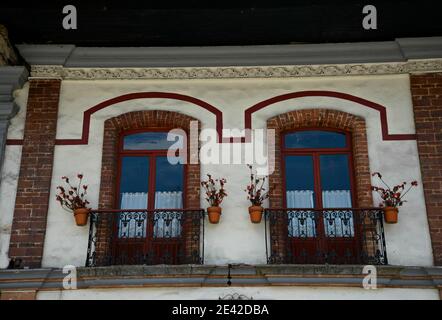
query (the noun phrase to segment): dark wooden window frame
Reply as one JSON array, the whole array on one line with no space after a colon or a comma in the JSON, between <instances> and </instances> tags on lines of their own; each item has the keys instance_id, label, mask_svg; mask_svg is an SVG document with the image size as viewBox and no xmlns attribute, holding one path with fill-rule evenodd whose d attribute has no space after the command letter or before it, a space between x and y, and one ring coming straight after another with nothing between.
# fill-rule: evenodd
<instances>
[{"instance_id":1,"label":"dark wooden window frame","mask_svg":"<svg viewBox=\"0 0 442 320\"><path fill-rule=\"evenodd\" d=\"M285 195L284 178L282 170L283 152L281 152L284 147L281 137L285 132L316 128L322 130L343 131L348 132L351 136L351 146L353 151L352 155L354 170L354 202L353 206L368 208L373 206L373 202L372 193L370 188L371 184L370 168L368 154L368 147L366 127L364 118L345 112L337 110L316 108L308 109L294 110L273 116L267 120L267 129L271 129L275 130L275 144L274 148L275 158L275 169L269 178L269 196L270 208L285 208ZM272 257L272 263L288 263L288 244L287 219L279 219L269 225L270 238Z\"/></svg>"},{"instance_id":2,"label":"dark wooden window frame","mask_svg":"<svg viewBox=\"0 0 442 320\"><path fill-rule=\"evenodd\" d=\"M283 187L283 203L286 208L286 184L285 163L285 157L292 155L305 155L313 157L314 171L314 191L318 196L315 200L315 207L322 208L322 199L320 196L321 185L319 161L319 156L324 155L344 154L349 156L349 169L352 207L358 207L356 193L357 195L355 180L352 145L352 140L351 133L344 130L327 128L313 127L304 127L306 128L288 130L282 131L280 136L281 156L280 162ZM284 139L287 134L303 131L324 131L335 132L345 134L346 140L346 147L340 148L288 148L285 146Z\"/></svg>"},{"instance_id":3,"label":"dark wooden window frame","mask_svg":"<svg viewBox=\"0 0 442 320\"><path fill-rule=\"evenodd\" d=\"M190 121L198 121L199 131L201 127L199 120L181 113L169 111L157 110L147 110L143 111L135 111L122 114L106 120L104 123L104 133L100 189L99 208L102 212L106 209L115 209L119 207L118 198L119 181L118 180L119 154L122 136L126 133L131 132L142 132L169 129L183 129L188 135L190 128ZM186 209L200 209L200 164L188 164L185 165L184 184L184 193L183 207ZM105 265L109 263L108 259L112 254L112 241L109 241L112 237L114 231L106 221L107 218L103 216L101 223L96 232L96 240L95 257L96 265ZM190 256L193 244L192 237L195 230L187 227L183 234L183 240L185 243L186 256ZM188 158L190 155L189 151L192 143L200 144L198 142L187 141ZM199 145L193 147L199 148Z\"/></svg>"},{"instance_id":4,"label":"dark wooden window frame","mask_svg":"<svg viewBox=\"0 0 442 320\"><path fill-rule=\"evenodd\" d=\"M356 197L352 143L351 133L345 130L328 128L312 127L299 128L301 129L286 130L281 132L280 140L281 152L281 174L283 179L282 184L284 208L287 208L286 195L286 188L287 176L285 168L285 162L286 156L311 156L313 160L314 192L316 194L314 208L319 209L323 209L320 169L320 155L348 155L348 169L350 180L350 187L352 207L358 207ZM347 249L354 253L362 250L362 231L361 226L357 224L357 219L354 220L355 223L352 238L335 237L331 238L326 235L324 221L321 214L320 219L316 219L317 228L315 237L306 238L288 237L289 247L293 252L289 252L289 256L293 256L295 252L299 252L303 250L308 253L307 256L299 260L308 261L311 259L310 263L322 261L314 252L326 252L331 248L343 251ZM345 134L346 146L339 148L287 148L285 145L285 136L288 134L303 131L325 131Z\"/></svg>"},{"instance_id":5,"label":"dark wooden window frame","mask_svg":"<svg viewBox=\"0 0 442 320\"><path fill-rule=\"evenodd\" d=\"M115 187L115 208L120 208L120 196L122 169L122 161L123 157L149 157L148 190L148 205L147 210L153 211L155 207L156 175L156 158L167 156L168 149L131 150L124 150L124 138L129 135L147 132L167 132L178 128L170 127L158 128L127 130L120 133L118 148L117 181ZM131 246L129 252L143 252L155 255L155 251L167 248L171 253L170 261L180 261L175 255L178 247L181 241L181 237L176 237L165 239L154 237L154 214L152 213L147 216L148 222L146 225L147 230L145 231L146 237L129 239L120 239L118 235L118 219L116 219L113 228L113 245L112 243L113 256L118 257L122 247L125 253L127 247ZM182 191L183 203L183 208L186 208L186 187L187 163L183 165L183 187ZM189 161L189 145L186 137L185 140L185 147L188 155L186 161ZM152 261L160 260L153 257ZM185 131L187 137L189 133ZM175 208L165 208L168 209L177 209ZM135 209L143 209L141 208L132 208ZM140 260L135 258L134 261ZM129 261L132 259L129 256Z\"/></svg>"},{"instance_id":6,"label":"dark wooden window frame","mask_svg":"<svg viewBox=\"0 0 442 320\"><path fill-rule=\"evenodd\" d=\"M164 128L140 129L123 131L120 135L118 150L118 160L117 169L118 167L117 181L115 185L115 192L116 196L114 200L114 204L115 208L119 208L120 204L119 201L122 167L122 158L126 156L141 157L149 157L149 184L148 188L149 192L148 199L148 210L154 210L155 184L155 178L156 164L153 160L160 156L167 156L168 150L166 149L138 150L124 150L124 137L132 134L148 132L169 132L169 131L178 128L168 127L162 127ZM185 139L187 154L186 162L183 166L183 208L187 208L187 179L188 171L189 151L190 153L189 144ZM189 136L188 132L185 130L187 136ZM172 207L167 209L173 209Z\"/></svg>"}]
</instances>

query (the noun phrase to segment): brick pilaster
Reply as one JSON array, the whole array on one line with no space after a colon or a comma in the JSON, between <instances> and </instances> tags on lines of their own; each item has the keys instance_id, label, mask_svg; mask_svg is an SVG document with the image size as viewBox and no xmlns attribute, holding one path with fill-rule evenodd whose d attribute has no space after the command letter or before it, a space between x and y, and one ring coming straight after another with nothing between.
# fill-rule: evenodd
<instances>
[{"instance_id":1,"label":"brick pilaster","mask_svg":"<svg viewBox=\"0 0 442 320\"><path fill-rule=\"evenodd\" d=\"M9 257L22 260L22 266L33 268L37 268L41 266L46 228L47 213L51 184L54 148L55 143L59 96L61 81L54 79L31 79L29 91L20 170L9 251Z\"/></svg>"},{"instance_id":2,"label":"brick pilaster","mask_svg":"<svg viewBox=\"0 0 442 320\"><path fill-rule=\"evenodd\" d=\"M430 73L432 74L411 75L410 79L418 147L425 198L427 215L432 243L434 261L435 265L442 265L442 73Z\"/></svg>"}]
</instances>

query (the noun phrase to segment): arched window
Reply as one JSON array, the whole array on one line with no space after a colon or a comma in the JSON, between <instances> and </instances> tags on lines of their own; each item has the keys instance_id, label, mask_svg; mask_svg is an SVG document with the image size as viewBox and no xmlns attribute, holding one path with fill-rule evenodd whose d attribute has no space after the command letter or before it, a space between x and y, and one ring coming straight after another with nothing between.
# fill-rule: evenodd
<instances>
[{"instance_id":1,"label":"arched window","mask_svg":"<svg viewBox=\"0 0 442 320\"><path fill-rule=\"evenodd\" d=\"M267 129L275 129L275 169L269 179L269 192L270 208L266 210L270 233L268 261L272 263L330 264L381 264L386 263L385 247L383 241L382 212L373 206L370 184L370 169L365 119L342 111L323 109L305 109L291 111L277 115L267 120Z\"/></svg>"},{"instance_id":2,"label":"arched window","mask_svg":"<svg viewBox=\"0 0 442 320\"><path fill-rule=\"evenodd\" d=\"M200 207L200 165L177 161L177 153L170 153L169 146L180 149L179 156L189 155L190 142L186 137L189 133L191 123L198 120L180 113L158 110L145 110L126 113L106 120L104 126L99 208L93 233L97 235L91 237L89 248L88 265L132 264L167 264L202 263L202 241L200 241L202 211ZM167 137L171 129L179 129L174 131L174 141L168 141ZM181 130L182 136L175 134Z\"/></svg>"},{"instance_id":3,"label":"arched window","mask_svg":"<svg viewBox=\"0 0 442 320\"><path fill-rule=\"evenodd\" d=\"M119 170L117 186L118 190L116 200L118 209L146 209L150 210L161 209L183 209L185 200L185 165L179 162L177 158L170 160L169 149L172 145L174 149L183 149L183 143L186 137L174 137L178 140L168 141L168 130L158 129L154 131L132 131L123 133L120 137L118 166ZM155 238L170 237L178 237L181 233L181 225L179 217L163 217L166 213L155 213L153 223L149 225L153 230L147 230L148 226L145 213L123 212L120 216L118 228L118 238L143 238L150 234ZM172 223L165 224L171 220Z\"/></svg>"},{"instance_id":4,"label":"arched window","mask_svg":"<svg viewBox=\"0 0 442 320\"><path fill-rule=\"evenodd\" d=\"M287 208L289 252L293 259L302 263L322 263L326 261L345 261L341 258L346 255L358 257L359 235L353 214L350 209L355 205L354 176L353 168L351 134L345 131L322 129L306 129L283 133L281 146L283 183L285 192L283 196L285 207Z\"/></svg>"},{"instance_id":5,"label":"arched window","mask_svg":"<svg viewBox=\"0 0 442 320\"><path fill-rule=\"evenodd\" d=\"M167 153L170 146L176 147L176 142L167 140L168 131L163 130L159 131L135 132L126 133L121 136L119 155L119 190L117 199L119 208L124 209L181 209L185 200L184 193L185 188L184 167L183 163L171 163L168 158ZM185 139L180 137L179 142Z\"/></svg>"}]
</instances>

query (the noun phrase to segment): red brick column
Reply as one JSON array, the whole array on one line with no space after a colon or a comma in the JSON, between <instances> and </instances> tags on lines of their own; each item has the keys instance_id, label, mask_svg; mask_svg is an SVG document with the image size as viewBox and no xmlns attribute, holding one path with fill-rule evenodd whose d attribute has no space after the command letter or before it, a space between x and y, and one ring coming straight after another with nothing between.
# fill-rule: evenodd
<instances>
[{"instance_id":1,"label":"red brick column","mask_svg":"<svg viewBox=\"0 0 442 320\"><path fill-rule=\"evenodd\" d=\"M31 79L30 83L24 132L21 163L10 242L9 254L10 258L22 259L22 266L33 268L40 267L43 253L43 249L46 227L47 214L52 174L54 147L55 143L59 96L61 81L54 79Z\"/></svg>"},{"instance_id":2,"label":"red brick column","mask_svg":"<svg viewBox=\"0 0 442 320\"><path fill-rule=\"evenodd\" d=\"M442 73L431 73L433 74L413 75L410 77L418 148L421 168L427 215L432 243L434 261L435 265L442 265Z\"/></svg>"}]
</instances>

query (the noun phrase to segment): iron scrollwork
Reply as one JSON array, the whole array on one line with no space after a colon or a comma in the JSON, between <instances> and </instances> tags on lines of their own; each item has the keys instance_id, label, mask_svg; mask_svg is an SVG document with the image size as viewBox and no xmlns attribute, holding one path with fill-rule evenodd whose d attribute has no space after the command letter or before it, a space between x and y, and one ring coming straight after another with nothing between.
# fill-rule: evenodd
<instances>
[{"instance_id":1,"label":"iron scrollwork","mask_svg":"<svg viewBox=\"0 0 442 320\"><path fill-rule=\"evenodd\" d=\"M388 264L383 224L383 214L382 209L376 208L363 209L359 208L295 209L265 209L265 233L267 262L271 264L280 264L284 263L297 264L372 264L381 265Z\"/></svg>"},{"instance_id":2,"label":"iron scrollwork","mask_svg":"<svg viewBox=\"0 0 442 320\"><path fill-rule=\"evenodd\" d=\"M184 209L162 209L148 210L132 209L112 210L93 210L90 214L89 236L86 263L88 267L111 265L136 264L203 264L204 250L204 211L200 209L190 210Z\"/></svg>"}]
</instances>

